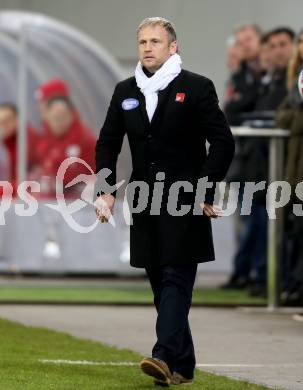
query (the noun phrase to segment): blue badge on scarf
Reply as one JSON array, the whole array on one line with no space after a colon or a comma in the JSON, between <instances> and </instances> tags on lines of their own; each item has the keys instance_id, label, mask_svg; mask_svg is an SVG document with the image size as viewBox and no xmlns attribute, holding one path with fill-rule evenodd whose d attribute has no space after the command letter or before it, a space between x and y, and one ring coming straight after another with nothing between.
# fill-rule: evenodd
<instances>
[{"instance_id":1,"label":"blue badge on scarf","mask_svg":"<svg viewBox=\"0 0 303 390\"><path fill-rule=\"evenodd\" d=\"M127 98L129 99L125 99L122 103L122 106L123 110L130 110L134 109L139 106L139 101L137 99L131 98Z\"/></svg>"}]
</instances>

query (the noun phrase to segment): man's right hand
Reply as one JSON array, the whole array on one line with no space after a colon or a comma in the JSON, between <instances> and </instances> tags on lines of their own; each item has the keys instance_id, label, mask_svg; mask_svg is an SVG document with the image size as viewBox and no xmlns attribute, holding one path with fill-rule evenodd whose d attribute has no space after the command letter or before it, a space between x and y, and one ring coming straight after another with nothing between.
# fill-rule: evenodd
<instances>
[{"instance_id":1,"label":"man's right hand","mask_svg":"<svg viewBox=\"0 0 303 390\"><path fill-rule=\"evenodd\" d=\"M216 218L221 217L223 216L223 212L221 208L215 205L210 204L206 203L201 203L200 205L204 214L209 217L212 218Z\"/></svg>"},{"instance_id":2,"label":"man's right hand","mask_svg":"<svg viewBox=\"0 0 303 390\"><path fill-rule=\"evenodd\" d=\"M109 194L103 194L96 199L95 204L95 210L97 217L100 221L101 223L108 222L110 218L113 214L113 210L115 202L115 198L113 195Z\"/></svg>"}]
</instances>

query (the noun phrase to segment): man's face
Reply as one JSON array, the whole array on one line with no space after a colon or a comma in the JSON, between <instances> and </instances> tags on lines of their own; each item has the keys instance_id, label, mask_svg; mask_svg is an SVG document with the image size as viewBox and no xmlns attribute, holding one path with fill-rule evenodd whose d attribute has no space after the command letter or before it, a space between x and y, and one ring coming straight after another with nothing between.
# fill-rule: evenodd
<instances>
[{"instance_id":1,"label":"man's face","mask_svg":"<svg viewBox=\"0 0 303 390\"><path fill-rule=\"evenodd\" d=\"M6 139L14 135L17 131L18 124L18 120L16 115L12 109L4 107L0 109L0 138L2 139Z\"/></svg>"},{"instance_id":2,"label":"man's face","mask_svg":"<svg viewBox=\"0 0 303 390\"><path fill-rule=\"evenodd\" d=\"M53 102L47 111L46 117L46 121L48 124L51 130L54 135L59 137L65 134L70 128L72 124L73 120L73 115L72 111L65 102Z\"/></svg>"},{"instance_id":3,"label":"man's face","mask_svg":"<svg viewBox=\"0 0 303 390\"><path fill-rule=\"evenodd\" d=\"M293 53L294 46L292 41L289 35L285 33L281 33L273 35L269 39L268 45L271 51L272 56L274 65L276 69L282 69L286 68Z\"/></svg>"},{"instance_id":4,"label":"man's face","mask_svg":"<svg viewBox=\"0 0 303 390\"><path fill-rule=\"evenodd\" d=\"M270 72L274 69L274 65L272 51L269 46L268 42L261 44L260 57L260 61L261 67L263 71Z\"/></svg>"},{"instance_id":5,"label":"man's face","mask_svg":"<svg viewBox=\"0 0 303 390\"><path fill-rule=\"evenodd\" d=\"M254 60L258 57L260 48L260 38L256 31L252 28L250 26L239 31L235 34L236 44L241 50L243 55L243 59L247 61Z\"/></svg>"},{"instance_id":6,"label":"man's face","mask_svg":"<svg viewBox=\"0 0 303 390\"><path fill-rule=\"evenodd\" d=\"M153 26L148 26L140 30L138 34L138 56L141 63L147 70L153 73L157 71L168 59L171 55L176 53L177 49L177 44L175 41L170 43L169 40L168 34L164 27L158 25Z\"/></svg>"}]
</instances>

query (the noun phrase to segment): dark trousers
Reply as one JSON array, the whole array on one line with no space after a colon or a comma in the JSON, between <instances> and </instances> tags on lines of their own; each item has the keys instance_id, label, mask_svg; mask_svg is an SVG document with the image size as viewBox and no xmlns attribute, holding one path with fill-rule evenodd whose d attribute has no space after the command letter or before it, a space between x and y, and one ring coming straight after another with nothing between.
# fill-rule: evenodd
<instances>
[{"instance_id":1,"label":"dark trousers","mask_svg":"<svg viewBox=\"0 0 303 390\"><path fill-rule=\"evenodd\" d=\"M196 360L195 359L194 347L188 320L188 316L191 304L192 294L197 268L197 264L181 266L148 267L146 270L152 289L154 296L154 301L157 311L156 333L157 339L152 351L152 357L161 359L166 362L170 368L171 372L175 371L189 379L193 377Z\"/></svg>"},{"instance_id":2,"label":"dark trousers","mask_svg":"<svg viewBox=\"0 0 303 390\"><path fill-rule=\"evenodd\" d=\"M253 201L250 215L241 216L241 221L242 227L240 237L240 241L238 250L234 259L234 269L233 276L236 278L243 278L249 280L250 278L255 282L265 286L267 278L267 230L268 218L266 208L264 204L257 201Z\"/></svg>"},{"instance_id":3,"label":"dark trousers","mask_svg":"<svg viewBox=\"0 0 303 390\"><path fill-rule=\"evenodd\" d=\"M288 232L288 238L287 236L288 246L288 250L284 267L282 270L284 289L290 294L297 294L299 298L298 298L303 304L303 239L302 241L303 233L303 217L293 215L292 211L290 211L292 214L292 227L291 232Z\"/></svg>"}]
</instances>

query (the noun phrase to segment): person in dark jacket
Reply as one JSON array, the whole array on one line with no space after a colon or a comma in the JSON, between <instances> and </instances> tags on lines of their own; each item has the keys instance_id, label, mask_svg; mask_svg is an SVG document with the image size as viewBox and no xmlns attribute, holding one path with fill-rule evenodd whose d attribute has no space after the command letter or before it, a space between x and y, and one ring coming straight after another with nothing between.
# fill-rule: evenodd
<instances>
[{"instance_id":1,"label":"person in dark jacket","mask_svg":"<svg viewBox=\"0 0 303 390\"><path fill-rule=\"evenodd\" d=\"M263 75L259 88L253 114L255 118L264 118L265 122L273 120L277 109L287 94L287 82L286 77L288 65L293 52L293 43L295 35L293 31L286 27L279 27L265 34L264 40L268 45L272 64ZM243 163L243 174L246 181L257 181L267 180L268 172L268 141L263 138L256 138L251 141L243 153L245 156ZM258 199L265 204L265 192L256 193Z\"/></svg>"},{"instance_id":2,"label":"person in dark jacket","mask_svg":"<svg viewBox=\"0 0 303 390\"><path fill-rule=\"evenodd\" d=\"M287 94L287 83L286 76L288 64L293 53L294 41L295 33L287 27L279 27L267 33L266 38L269 48L273 66L262 78L255 107L255 118L262 118L264 113L265 124L274 120L275 112ZM251 269L253 285L250 288L250 294L256 295L266 296L267 278L267 230L268 218L266 208L266 190L258 191L254 196L251 215L252 224L252 228L249 240L254 243L254 252L252 258ZM245 180L250 181L259 182L265 180L268 184L268 140L263 138L254 138L250 143L246 153L247 158L244 165L245 175ZM271 126L275 126L273 122Z\"/></svg>"},{"instance_id":3,"label":"person in dark jacket","mask_svg":"<svg viewBox=\"0 0 303 390\"><path fill-rule=\"evenodd\" d=\"M146 209L132 213L133 223L130 227L130 266L145 268L154 294L154 301L158 314L156 327L157 341L153 348L152 357L143 359L140 366L144 373L153 377L156 384L164 385L186 383L193 381L195 362L194 348L188 320L192 294L198 263L211 261L215 259L210 218L217 218L221 212L213 203L215 190L208 188L198 216L193 214L195 199L193 190L199 179L207 177L210 182L218 182L224 179L234 153L234 141L224 115L219 107L214 85L209 79L181 68L181 59L177 52L176 33L171 23L162 18L148 18L141 23L137 31L139 62L136 68L135 76L121 82L116 87L96 147L96 173L108 167L112 173L105 179L112 187L116 180L116 163L125 133L128 137L132 157L133 169L130 181L146 182L151 189L162 180L164 184L163 199L159 212L154 213L151 196L148 200ZM96 212L101 222L106 222L113 211L115 197L104 188L97 188L100 194L96 201ZM175 201L171 201L171 185L177 189L178 181L189 182ZM185 204L191 207L191 211L184 214L179 211ZM206 139L211 144L207 155L205 145ZM142 191L135 197L138 202Z\"/></svg>"},{"instance_id":4,"label":"person in dark jacket","mask_svg":"<svg viewBox=\"0 0 303 390\"><path fill-rule=\"evenodd\" d=\"M303 181L303 100L298 87L298 77L302 77L303 63L303 29L298 36L296 49L288 68L288 79L287 77L288 94L279 107L276 116L277 125L282 128L290 130L290 136L288 144L285 179L290 183L292 190L291 200L290 204L292 209L293 204L302 204L302 200L299 199L295 192L296 185ZM282 296L282 303L294 305L303 305L303 242L302 238L303 234L303 218L296 215L291 211L286 217L292 221L292 228L288 234L291 238L291 250L289 254L287 271L288 270L290 274L284 282L285 284Z\"/></svg>"},{"instance_id":5,"label":"person in dark jacket","mask_svg":"<svg viewBox=\"0 0 303 390\"><path fill-rule=\"evenodd\" d=\"M222 287L228 288L248 285L251 294L255 296L266 296L267 266L267 223L268 219L266 209L266 190L255 192L252 204L251 214L246 216L239 247L235 256L234 262L235 266L230 281ZM258 90L254 107L254 112L250 114L251 118L273 120L275 111L287 93L286 82L286 69L293 51L294 32L286 27L279 27L265 34L261 40L263 48L266 52L266 60L263 69L263 73ZM243 144L241 151L241 161L239 175L243 181L259 182L264 180L268 182L268 140L261 138L254 138Z\"/></svg>"},{"instance_id":6,"label":"person in dark jacket","mask_svg":"<svg viewBox=\"0 0 303 390\"><path fill-rule=\"evenodd\" d=\"M230 125L235 126L241 126L244 120L243 115L254 110L255 104L257 97L261 75L263 71L260 56L262 48L261 39L261 29L256 24L246 24L235 27L234 31L234 45L240 52L242 60L239 68L232 71L229 79L227 85L228 94L225 95L224 108L223 108ZM251 248L246 247L246 232L250 230L249 218L239 215L236 219L236 230L239 242L238 249L233 262L234 264L232 273L227 282L222 285L222 289L246 288L250 281L250 262ZM228 173L227 178L228 182L241 182L239 201L239 210L241 209L241 205L245 180L244 176L243 167L246 156L245 152L252 140L240 137L236 139L236 153Z\"/></svg>"},{"instance_id":7,"label":"person in dark jacket","mask_svg":"<svg viewBox=\"0 0 303 390\"><path fill-rule=\"evenodd\" d=\"M259 85L260 73L260 63L259 59L260 51L261 29L256 25L252 24L244 24L246 25L237 26L234 31L235 47L240 51L242 60L238 69L232 70L228 84L229 93L226 95L224 103L224 111L230 125L235 126L241 125L243 121L242 114L253 110L255 105L256 98Z\"/></svg>"}]
</instances>

